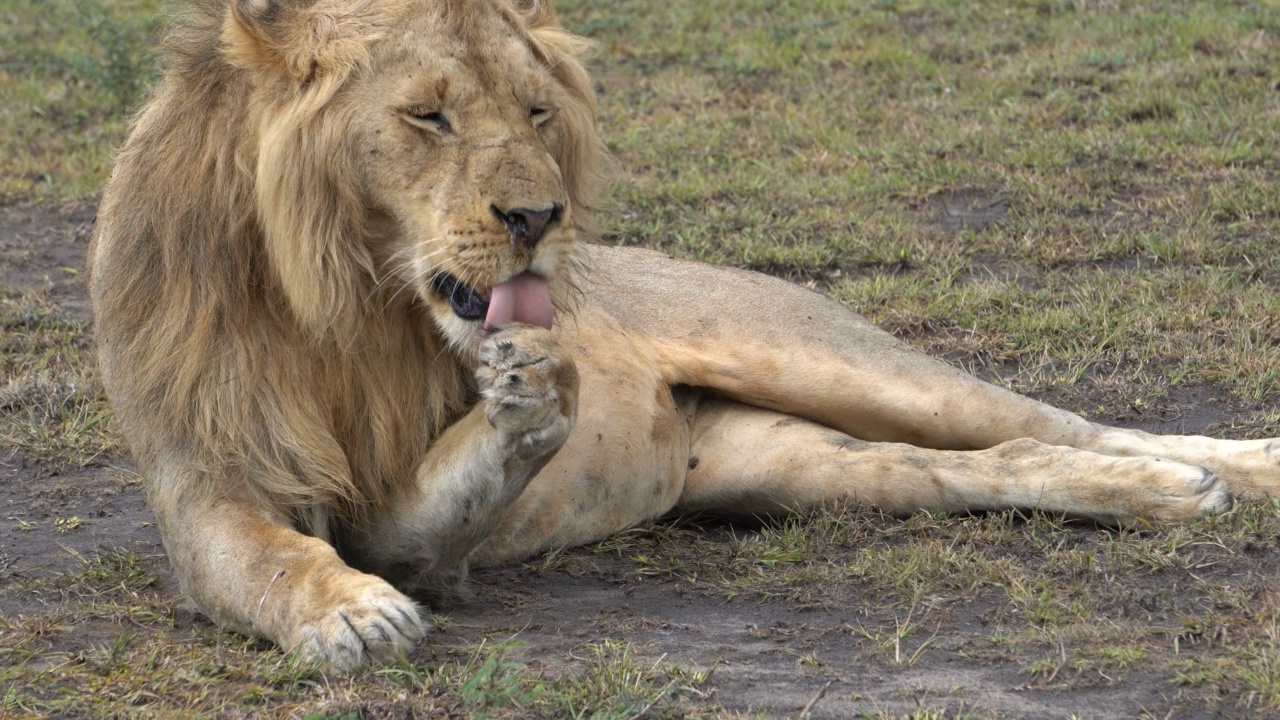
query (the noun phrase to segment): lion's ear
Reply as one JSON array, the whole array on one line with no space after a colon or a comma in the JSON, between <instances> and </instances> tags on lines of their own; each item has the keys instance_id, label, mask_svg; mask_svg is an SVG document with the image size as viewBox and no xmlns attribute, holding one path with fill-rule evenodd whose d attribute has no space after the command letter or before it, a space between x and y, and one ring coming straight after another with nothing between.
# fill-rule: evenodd
<instances>
[{"instance_id":1,"label":"lion's ear","mask_svg":"<svg viewBox=\"0 0 1280 720\"><path fill-rule=\"evenodd\" d=\"M514 5L516 10L532 28L546 27L555 24L555 18L551 8L549 0L515 0Z\"/></svg>"},{"instance_id":2,"label":"lion's ear","mask_svg":"<svg viewBox=\"0 0 1280 720\"><path fill-rule=\"evenodd\" d=\"M342 72L350 68L353 60L353 41L360 34L356 20L347 15L342 3L327 3L314 0L232 0L223 27L222 37L224 52L231 62L245 68L267 73L296 87L304 86L326 71Z\"/></svg>"}]
</instances>

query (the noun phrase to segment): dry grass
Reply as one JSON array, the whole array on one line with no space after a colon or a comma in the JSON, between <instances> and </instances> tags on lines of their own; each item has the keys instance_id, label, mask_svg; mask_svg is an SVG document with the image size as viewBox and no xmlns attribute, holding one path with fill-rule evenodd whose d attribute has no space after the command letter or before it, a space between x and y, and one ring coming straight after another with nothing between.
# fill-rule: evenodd
<instances>
[{"instance_id":1,"label":"dry grass","mask_svg":"<svg viewBox=\"0 0 1280 720\"><path fill-rule=\"evenodd\" d=\"M31 291L14 297L0 297L0 405L0 445L21 453L28 459L48 466L67 465L82 467L117 449L119 443L111 428L112 418L105 396L96 378L86 320L58 317L50 301Z\"/></svg>"}]
</instances>

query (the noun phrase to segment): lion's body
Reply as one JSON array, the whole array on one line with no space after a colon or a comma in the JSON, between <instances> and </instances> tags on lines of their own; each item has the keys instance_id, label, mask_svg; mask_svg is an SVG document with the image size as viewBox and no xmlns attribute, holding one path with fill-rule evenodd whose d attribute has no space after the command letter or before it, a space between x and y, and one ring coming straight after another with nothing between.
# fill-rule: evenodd
<instances>
[{"instance_id":1,"label":"lion's body","mask_svg":"<svg viewBox=\"0 0 1280 720\"><path fill-rule=\"evenodd\" d=\"M1227 506L1229 491L1257 497L1280 492L1280 443L1160 437L1106 428L983 383L907 348L830 300L772 278L583 243L602 161L589 82L576 57L582 46L537 3L502 0L232 0L203 0L171 34L171 68L135 124L103 200L91 253L91 295L107 389L145 477L167 550L186 592L218 623L349 665L406 649L424 633L418 609L398 588L435 597L452 594L472 561L496 562L597 538L676 508L766 514L848 497L896 512L1036 507L1111 520L1188 518Z\"/></svg>"}]
</instances>

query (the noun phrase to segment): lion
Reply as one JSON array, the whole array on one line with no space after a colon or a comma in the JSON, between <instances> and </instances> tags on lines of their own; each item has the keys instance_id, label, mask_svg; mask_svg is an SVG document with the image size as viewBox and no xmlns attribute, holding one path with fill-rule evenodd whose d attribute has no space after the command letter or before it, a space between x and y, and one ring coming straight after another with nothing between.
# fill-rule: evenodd
<instances>
[{"instance_id":1,"label":"lion","mask_svg":"<svg viewBox=\"0 0 1280 720\"><path fill-rule=\"evenodd\" d=\"M598 134L592 85L581 60L588 43L564 30L541 0L195 0L167 32L168 71L136 117L104 193L90 252L90 291L104 383L145 482L166 550L185 595L221 627L266 639L318 662L348 667L399 657L423 638L429 624L419 604L458 597L470 565L518 560L547 549L586 543L675 510L771 516L846 498L897 514L1036 508L1113 523L1185 520L1228 509L1232 496L1259 498L1280 492L1280 441L1166 437L1104 426L981 381L914 350L823 295L772 277L590 243L609 161Z\"/></svg>"}]
</instances>

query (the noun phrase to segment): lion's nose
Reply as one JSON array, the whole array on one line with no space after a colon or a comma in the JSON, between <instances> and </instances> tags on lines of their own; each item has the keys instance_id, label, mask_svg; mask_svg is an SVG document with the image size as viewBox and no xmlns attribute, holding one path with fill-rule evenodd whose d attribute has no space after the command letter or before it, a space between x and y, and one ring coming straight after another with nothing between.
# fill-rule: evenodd
<instances>
[{"instance_id":1,"label":"lion's nose","mask_svg":"<svg viewBox=\"0 0 1280 720\"><path fill-rule=\"evenodd\" d=\"M563 205L554 202L549 208L541 209L523 208L519 207L502 210L495 205L491 206L493 213L500 219L511 234L513 242L518 240L531 249L542 237L549 228L559 221L563 211Z\"/></svg>"}]
</instances>

